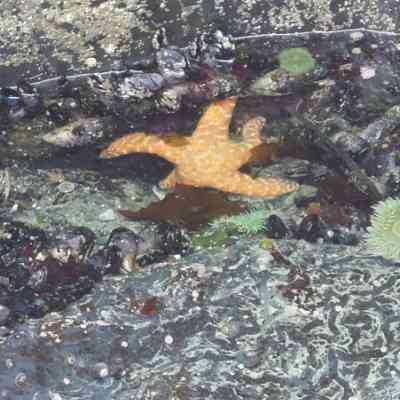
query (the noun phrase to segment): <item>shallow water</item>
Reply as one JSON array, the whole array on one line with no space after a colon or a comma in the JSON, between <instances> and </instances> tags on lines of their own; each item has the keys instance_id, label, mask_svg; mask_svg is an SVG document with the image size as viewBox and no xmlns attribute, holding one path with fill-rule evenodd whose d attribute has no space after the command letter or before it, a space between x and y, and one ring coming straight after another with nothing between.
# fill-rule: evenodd
<instances>
[{"instance_id":1,"label":"shallow water","mask_svg":"<svg viewBox=\"0 0 400 400\"><path fill-rule=\"evenodd\" d=\"M363 30L348 30L339 32L247 37L239 40L216 35L183 69L182 51L167 45L153 54L157 63L136 65L133 74L106 75L103 80L86 76L48 83L33 78L35 90L26 82L15 92L2 89L1 140L0 321L0 397L7 399L231 399L378 399L392 399L399 395L397 374L399 305L396 297L398 276L397 228L399 215L397 202L386 214L385 230L376 222L375 246L365 241L374 204L398 195L400 182L398 101L400 92L397 35ZM262 144L255 146L240 171L254 178L276 178L297 182L300 187L294 193L269 199L233 194L210 187L180 187L166 192L157 184L175 168L162 155L134 154L111 160L100 159L99 153L115 139L129 132L143 131L159 138L175 150L187 144L210 103L233 96L239 96L229 127L229 143L243 144L247 137L243 127L253 117L267 120L260 133ZM193 165L205 150L204 170L198 168L198 174L207 177L207 146L193 151ZM225 116L220 115L211 122L214 130ZM188 15L197 16L195 7Z\"/></svg>"}]
</instances>

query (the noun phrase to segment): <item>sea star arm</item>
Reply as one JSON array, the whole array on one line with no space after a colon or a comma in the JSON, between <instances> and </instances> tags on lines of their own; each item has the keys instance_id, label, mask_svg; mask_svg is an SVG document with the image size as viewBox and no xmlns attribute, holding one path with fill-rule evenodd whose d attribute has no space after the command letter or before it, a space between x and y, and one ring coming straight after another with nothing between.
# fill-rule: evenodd
<instances>
[{"instance_id":1,"label":"sea star arm","mask_svg":"<svg viewBox=\"0 0 400 400\"><path fill-rule=\"evenodd\" d=\"M265 119L262 117L256 117L247 121L244 125L242 129L243 144L248 148L252 148L262 144L261 133L262 128L265 124Z\"/></svg>"},{"instance_id":2,"label":"sea star arm","mask_svg":"<svg viewBox=\"0 0 400 400\"><path fill-rule=\"evenodd\" d=\"M207 109L198 122L196 129L192 136L194 140L212 140L227 140L229 136L229 127L233 111L237 101L237 97L231 97L226 99L216 101L209 105Z\"/></svg>"},{"instance_id":3,"label":"sea star arm","mask_svg":"<svg viewBox=\"0 0 400 400\"><path fill-rule=\"evenodd\" d=\"M241 173L235 173L230 177L223 181L218 183L215 187L218 189L229 192L241 194L252 197L257 197L274 198L281 195L293 192L298 189L298 183L275 178L259 178L253 179L248 175Z\"/></svg>"},{"instance_id":4,"label":"sea star arm","mask_svg":"<svg viewBox=\"0 0 400 400\"><path fill-rule=\"evenodd\" d=\"M162 137L155 135L148 135L144 133L132 133L114 141L105 149L101 152L100 157L103 158L111 158L136 153L147 153L157 155L164 158L173 163L178 163L181 157L183 148L187 143L187 139L177 136Z\"/></svg>"}]
</instances>

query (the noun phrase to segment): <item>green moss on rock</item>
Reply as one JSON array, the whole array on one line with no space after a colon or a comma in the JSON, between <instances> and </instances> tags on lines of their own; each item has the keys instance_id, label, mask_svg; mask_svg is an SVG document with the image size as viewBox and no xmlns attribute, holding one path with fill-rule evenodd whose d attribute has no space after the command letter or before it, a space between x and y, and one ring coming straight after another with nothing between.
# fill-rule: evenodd
<instances>
[{"instance_id":1,"label":"green moss on rock","mask_svg":"<svg viewBox=\"0 0 400 400\"><path fill-rule=\"evenodd\" d=\"M293 75L299 75L307 73L312 71L316 67L316 62L314 58L308 49L298 47L300 48L291 48L283 50L279 53L278 58L281 68Z\"/></svg>"}]
</instances>

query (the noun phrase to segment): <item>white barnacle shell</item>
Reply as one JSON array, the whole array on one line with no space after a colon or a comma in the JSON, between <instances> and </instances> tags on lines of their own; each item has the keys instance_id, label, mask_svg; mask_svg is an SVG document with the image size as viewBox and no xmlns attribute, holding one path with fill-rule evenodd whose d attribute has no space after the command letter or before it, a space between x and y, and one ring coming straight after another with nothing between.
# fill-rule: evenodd
<instances>
[{"instance_id":1,"label":"white barnacle shell","mask_svg":"<svg viewBox=\"0 0 400 400\"><path fill-rule=\"evenodd\" d=\"M371 218L371 224L367 229L368 233L367 234L366 241L367 247L370 253L384 257L384 258L400 262L400 198L389 198L374 205L374 212Z\"/></svg>"}]
</instances>

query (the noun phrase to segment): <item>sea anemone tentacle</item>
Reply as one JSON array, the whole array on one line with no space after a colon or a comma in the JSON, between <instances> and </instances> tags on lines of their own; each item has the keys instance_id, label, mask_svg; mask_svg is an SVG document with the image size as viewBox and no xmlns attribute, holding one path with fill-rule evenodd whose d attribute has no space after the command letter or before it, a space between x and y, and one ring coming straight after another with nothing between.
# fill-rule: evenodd
<instances>
[{"instance_id":1,"label":"sea anemone tentacle","mask_svg":"<svg viewBox=\"0 0 400 400\"><path fill-rule=\"evenodd\" d=\"M384 258L400 262L400 198L389 198L374 205L374 212L371 218L371 224L367 229L366 244L370 253L384 257Z\"/></svg>"}]
</instances>

